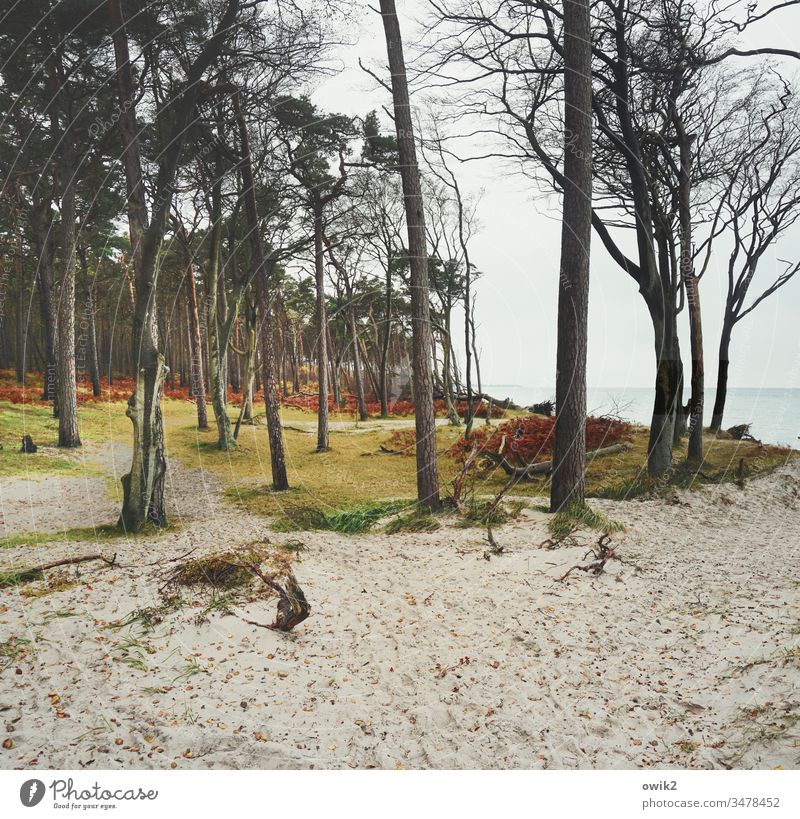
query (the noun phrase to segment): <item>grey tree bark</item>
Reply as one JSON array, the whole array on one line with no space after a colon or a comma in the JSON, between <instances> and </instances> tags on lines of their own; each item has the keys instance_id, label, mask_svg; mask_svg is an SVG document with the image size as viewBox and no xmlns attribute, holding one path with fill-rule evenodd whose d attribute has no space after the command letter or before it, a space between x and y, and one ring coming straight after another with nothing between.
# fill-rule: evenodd
<instances>
[{"instance_id":1,"label":"grey tree bark","mask_svg":"<svg viewBox=\"0 0 800 819\"><path fill-rule=\"evenodd\" d=\"M433 344L430 316L427 250L423 203L401 34L394 0L380 0L380 9L383 21L393 96L393 105L408 236L412 324L412 363L415 405L417 487L418 501L422 506L437 510L441 506L436 448L436 431L433 392L432 360Z\"/></svg>"},{"instance_id":2,"label":"grey tree bark","mask_svg":"<svg viewBox=\"0 0 800 819\"><path fill-rule=\"evenodd\" d=\"M556 417L550 508L554 513L568 504L584 501L586 457L586 372L590 247L592 224L592 118L591 95L592 89L590 15L589 0L564 0L565 127L563 207L557 329Z\"/></svg>"}]
</instances>

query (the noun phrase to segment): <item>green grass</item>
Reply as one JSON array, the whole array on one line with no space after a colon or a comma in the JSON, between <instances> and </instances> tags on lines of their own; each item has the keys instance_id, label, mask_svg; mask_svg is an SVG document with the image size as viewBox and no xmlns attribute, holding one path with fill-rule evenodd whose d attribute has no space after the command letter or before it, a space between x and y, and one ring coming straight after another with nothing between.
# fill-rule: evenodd
<instances>
[{"instance_id":1,"label":"green grass","mask_svg":"<svg viewBox=\"0 0 800 819\"><path fill-rule=\"evenodd\" d=\"M275 527L278 531L317 530L333 531L343 534L360 534L369 531L380 519L407 509L410 502L406 500L387 500L362 503L354 506L329 512L325 512L316 507L297 507L288 512L276 522Z\"/></svg>"},{"instance_id":2,"label":"green grass","mask_svg":"<svg viewBox=\"0 0 800 819\"><path fill-rule=\"evenodd\" d=\"M610 534L623 528L622 524L610 520L603 514L593 509L583 502L576 502L569 505L558 512L548 521L548 529L555 539L563 539L579 528L589 528Z\"/></svg>"},{"instance_id":3,"label":"green grass","mask_svg":"<svg viewBox=\"0 0 800 819\"><path fill-rule=\"evenodd\" d=\"M35 569L24 568L0 571L0 588L11 587L43 579L43 572Z\"/></svg>"},{"instance_id":4,"label":"green grass","mask_svg":"<svg viewBox=\"0 0 800 819\"><path fill-rule=\"evenodd\" d=\"M501 525L518 517L523 509L527 508L527 502L518 500L502 501L492 510L493 499L477 499L473 498L471 502L467 504L466 511L459 519L458 525L463 528L475 526L481 527L489 525Z\"/></svg>"},{"instance_id":5,"label":"green grass","mask_svg":"<svg viewBox=\"0 0 800 819\"><path fill-rule=\"evenodd\" d=\"M151 537L167 533L174 534L179 528L179 524L171 524L166 529L160 528L148 523L137 533L126 532L114 524L107 524L91 527L79 527L53 532L22 533L0 539L0 549L21 546L39 546L50 543L59 542L66 542L95 543L100 546L126 537Z\"/></svg>"},{"instance_id":6,"label":"green grass","mask_svg":"<svg viewBox=\"0 0 800 819\"><path fill-rule=\"evenodd\" d=\"M442 527L440 521L432 514L426 510L416 509L412 511L398 516L389 521L385 528L386 533L391 534L407 532L411 533L432 532L437 530Z\"/></svg>"}]
</instances>

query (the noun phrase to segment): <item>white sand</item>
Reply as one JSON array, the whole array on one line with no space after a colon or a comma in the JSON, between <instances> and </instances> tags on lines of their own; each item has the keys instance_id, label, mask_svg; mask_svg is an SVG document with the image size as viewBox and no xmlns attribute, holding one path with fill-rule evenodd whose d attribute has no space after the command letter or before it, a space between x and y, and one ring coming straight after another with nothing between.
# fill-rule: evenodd
<instances>
[{"instance_id":1,"label":"white sand","mask_svg":"<svg viewBox=\"0 0 800 819\"><path fill-rule=\"evenodd\" d=\"M546 538L545 515L530 511L495 534L508 553L485 561L483 531L449 526L433 534L341 536L319 531L298 536L307 547L296 572L314 612L290 637L246 625L239 615L267 623L274 617L274 599L197 623L198 607L171 612L150 633L137 626L113 630L107 624L161 600L158 589L166 565L151 565L197 548L195 555L251 542L267 534L265 522L222 506L217 487L201 474L174 468L171 487L185 529L156 538L115 543L120 565L109 569L96 564L51 573L48 581L79 576L80 585L32 598L15 590L0 590L0 640L29 639L0 676L0 735L15 747L0 751L1 767L194 768L359 767L464 768L796 767L800 758L800 661L783 653L800 645L798 575L800 465L795 463L740 490L732 485L679 494L679 500L596 504L628 528L613 541L627 563L611 562L599 578L576 571L562 584L555 579L580 560L597 534L580 533L581 545L551 551L538 546ZM53 543L38 548L16 547L0 551L1 568L95 551L95 544ZM5 520L7 533L26 529L24 514ZM87 525L78 503L69 526ZM42 581L27 585L28 592L48 588ZM35 521L48 519L37 507ZM274 543L293 536L271 535Z\"/></svg>"}]
</instances>

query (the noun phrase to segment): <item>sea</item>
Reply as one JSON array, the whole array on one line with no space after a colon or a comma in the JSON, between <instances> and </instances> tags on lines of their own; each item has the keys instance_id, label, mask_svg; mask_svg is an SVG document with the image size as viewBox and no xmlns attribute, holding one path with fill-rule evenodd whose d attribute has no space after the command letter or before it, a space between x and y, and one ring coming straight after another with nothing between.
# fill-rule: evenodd
<instances>
[{"instance_id":1,"label":"sea","mask_svg":"<svg viewBox=\"0 0 800 819\"><path fill-rule=\"evenodd\" d=\"M785 445L800 448L800 388L754 388L730 387L728 391L723 424L724 429L743 423L751 424L751 435L765 443ZM653 404L653 387L589 387L587 391L587 407L590 415L600 415L611 412L630 421L649 425ZM498 399L509 397L522 407L554 398L556 388L501 384L484 384L483 391ZM709 425L716 391L712 388L705 391L704 425ZM683 399L688 401L688 392Z\"/></svg>"}]
</instances>

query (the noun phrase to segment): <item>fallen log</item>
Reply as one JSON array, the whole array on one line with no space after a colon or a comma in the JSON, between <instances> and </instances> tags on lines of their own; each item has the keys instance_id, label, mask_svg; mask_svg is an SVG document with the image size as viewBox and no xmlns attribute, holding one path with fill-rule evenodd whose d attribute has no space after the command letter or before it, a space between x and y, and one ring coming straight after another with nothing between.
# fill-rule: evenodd
<instances>
[{"instance_id":1,"label":"fallen log","mask_svg":"<svg viewBox=\"0 0 800 819\"><path fill-rule=\"evenodd\" d=\"M510 476L518 480L549 474L552 470L552 460L541 462L519 467L511 464L500 453L484 452L485 456L498 465ZM620 443L587 452L587 461L600 456L624 452L630 447L625 443Z\"/></svg>"}]
</instances>

